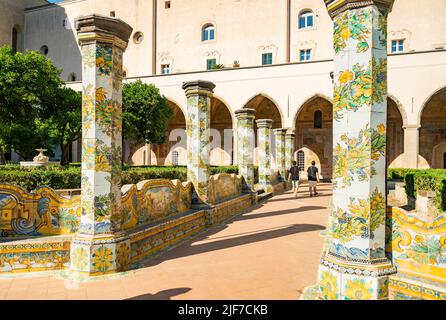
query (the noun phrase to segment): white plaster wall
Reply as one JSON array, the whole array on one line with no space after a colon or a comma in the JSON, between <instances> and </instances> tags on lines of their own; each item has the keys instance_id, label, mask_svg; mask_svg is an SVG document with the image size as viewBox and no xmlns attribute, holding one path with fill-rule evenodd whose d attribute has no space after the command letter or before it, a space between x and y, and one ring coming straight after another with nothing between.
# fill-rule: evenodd
<instances>
[{"instance_id":1,"label":"white plaster wall","mask_svg":"<svg viewBox=\"0 0 446 320\"><path fill-rule=\"evenodd\" d=\"M295 118L299 110L307 100L317 95L324 97L331 101L333 87L329 74L332 70L333 61L303 63L263 67L244 68L220 71L209 71L162 76L144 77L140 79L144 82L152 83L160 89L161 93L180 107L186 115L186 98L181 87L183 82L198 80L212 81L216 84L215 95L227 105L234 117L234 112L242 107L253 97L261 93L275 102L280 110L284 127L293 127L295 123ZM446 51L389 56L389 93L403 109L403 121L409 125L419 124L421 111L427 101L437 90L446 86ZM81 89L81 83L69 85L79 90ZM124 82L134 81L137 79L128 79Z\"/></svg>"},{"instance_id":2,"label":"white plaster wall","mask_svg":"<svg viewBox=\"0 0 446 320\"><path fill-rule=\"evenodd\" d=\"M130 40L128 49L124 55L125 62L124 67L127 72L127 76L146 75L151 74L152 46L152 2L148 0L72 0L32 10L26 11L26 22L25 45L28 49L39 50L44 44L50 48L48 56L55 64L63 69L62 78L67 81L69 75L73 72L81 79L81 57L75 27L75 21L78 17L95 13L109 16L111 11L115 11L117 18L121 19L132 26L134 33L140 31L144 33L144 39L141 44L136 44ZM63 27L63 21L68 18L70 29Z\"/></svg>"},{"instance_id":3,"label":"white plaster wall","mask_svg":"<svg viewBox=\"0 0 446 320\"><path fill-rule=\"evenodd\" d=\"M158 69L160 69L161 59L166 56L172 59L171 67L173 72L180 72L206 70L206 58L217 58L217 63L232 66L234 60L238 60L242 66L261 65L261 52L273 52L273 63L280 63L284 61L284 36L286 28L286 2L282 0L227 0L211 1L207 0L179 1L171 1L172 5L170 9L164 9L164 1L159 1L158 10ZM216 28L216 37L215 41L201 42L201 27L207 23L213 23ZM208 57L208 53L213 55Z\"/></svg>"},{"instance_id":4,"label":"white plaster wall","mask_svg":"<svg viewBox=\"0 0 446 320\"><path fill-rule=\"evenodd\" d=\"M0 3L0 46L12 44L12 31L13 27L17 25L21 28L23 34L24 14L24 10L23 3L15 0L1 0Z\"/></svg>"}]
</instances>

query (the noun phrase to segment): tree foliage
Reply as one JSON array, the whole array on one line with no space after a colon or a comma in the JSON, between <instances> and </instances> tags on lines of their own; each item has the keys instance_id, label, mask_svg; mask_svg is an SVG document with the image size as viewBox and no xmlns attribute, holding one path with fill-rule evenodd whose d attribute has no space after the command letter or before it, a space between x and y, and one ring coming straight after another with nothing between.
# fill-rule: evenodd
<instances>
[{"instance_id":1,"label":"tree foliage","mask_svg":"<svg viewBox=\"0 0 446 320\"><path fill-rule=\"evenodd\" d=\"M69 148L72 143L81 137L82 131L82 93L65 87L61 87L56 89L50 97L53 102L48 104L43 113L43 117L38 119L38 126L41 132L46 132L52 144L60 146L61 152L61 163L66 164L70 161L69 157L70 155Z\"/></svg>"},{"instance_id":2,"label":"tree foliage","mask_svg":"<svg viewBox=\"0 0 446 320\"><path fill-rule=\"evenodd\" d=\"M146 143L161 144L165 142L166 137L165 133L167 129L168 123L173 114L173 111L165 97L160 94L159 89L152 85L144 84L139 80L135 82L123 85L123 132L124 136L127 140L131 139L136 143Z\"/></svg>"},{"instance_id":3,"label":"tree foliage","mask_svg":"<svg viewBox=\"0 0 446 320\"><path fill-rule=\"evenodd\" d=\"M55 91L63 85L60 75L61 70L57 68L41 54L31 51L14 53L10 47L1 47L0 52L0 161L4 161L4 153L13 148L22 158L28 158L34 154L37 147L49 147L50 142L47 136L37 125L39 117L41 117Z\"/></svg>"}]
</instances>

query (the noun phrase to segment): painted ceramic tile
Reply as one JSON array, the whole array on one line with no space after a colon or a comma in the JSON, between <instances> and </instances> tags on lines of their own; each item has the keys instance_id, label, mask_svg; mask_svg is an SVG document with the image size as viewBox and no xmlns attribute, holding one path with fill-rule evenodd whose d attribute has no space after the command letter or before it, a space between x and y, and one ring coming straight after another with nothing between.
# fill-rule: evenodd
<instances>
[{"instance_id":1,"label":"painted ceramic tile","mask_svg":"<svg viewBox=\"0 0 446 320\"><path fill-rule=\"evenodd\" d=\"M272 160L271 149L272 121L268 122L269 121L257 121L258 145L259 176L259 184L262 185L266 192L271 192L272 190L271 180L272 164L271 165Z\"/></svg>"},{"instance_id":2,"label":"painted ceramic tile","mask_svg":"<svg viewBox=\"0 0 446 320\"><path fill-rule=\"evenodd\" d=\"M188 117L187 126L187 139L188 169L188 180L192 182L199 196L204 200L206 200L207 194L207 188L209 179L210 147L209 137L210 119L210 100L209 96L196 94L188 97L188 109L187 113Z\"/></svg>"},{"instance_id":3,"label":"painted ceramic tile","mask_svg":"<svg viewBox=\"0 0 446 320\"><path fill-rule=\"evenodd\" d=\"M254 115L250 113L238 113L237 116L237 150L238 154L237 156L239 168L239 174L244 177L247 185L251 187L254 186L254 161L253 156L255 144L254 123Z\"/></svg>"}]
</instances>

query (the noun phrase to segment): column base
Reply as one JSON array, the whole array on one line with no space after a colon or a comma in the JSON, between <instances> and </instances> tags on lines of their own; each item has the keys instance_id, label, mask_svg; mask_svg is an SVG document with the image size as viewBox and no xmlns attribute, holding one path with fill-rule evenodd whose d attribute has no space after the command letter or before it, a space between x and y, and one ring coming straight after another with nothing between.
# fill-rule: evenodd
<instances>
[{"instance_id":1,"label":"column base","mask_svg":"<svg viewBox=\"0 0 446 320\"><path fill-rule=\"evenodd\" d=\"M339 257L336 257L329 253L325 253L321 261L318 273L319 295L319 299L326 300L384 300L388 299L388 291L389 275L396 273L396 268L392 265L391 261L386 258L370 261L351 261L345 260Z\"/></svg>"},{"instance_id":2,"label":"column base","mask_svg":"<svg viewBox=\"0 0 446 320\"><path fill-rule=\"evenodd\" d=\"M118 234L98 235L86 235L78 234L74 236L71 244L70 261L70 271L80 274L90 276L109 274L124 271L129 267L131 259L131 249L129 237L123 233Z\"/></svg>"}]
</instances>

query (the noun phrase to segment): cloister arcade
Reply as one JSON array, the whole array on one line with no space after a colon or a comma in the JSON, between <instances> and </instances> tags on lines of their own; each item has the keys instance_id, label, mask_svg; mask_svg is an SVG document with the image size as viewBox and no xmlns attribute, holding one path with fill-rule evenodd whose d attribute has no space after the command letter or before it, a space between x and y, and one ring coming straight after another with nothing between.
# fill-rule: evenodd
<instances>
[{"instance_id":1,"label":"cloister arcade","mask_svg":"<svg viewBox=\"0 0 446 320\"><path fill-rule=\"evenodd\" d=\"M299 161L299 165L306 168L314 160L320 168L323 179L330 179L332 172L332 103L330 98L321 94L315 94L300 106L295 116L294 127L296 136L294 159ZM446 148L446 105L446 88L434 94L427 102L421 117L420 138L420 167L444 168ZM134 165L186 165L186 135L184 131L186 127L184 110L176 103L169 99L170 104L174 111L174 115L170 121L166 134L167 141L163 145L139 146L132 151L128 161ZM233 165L233 147L234 139L231 134L235 128L234 116L227 104L220 98L214 96L211 100L211 165ZM404 167L404 128L407 123L407 116L404 108L396 98L389 94L388 101L388 127L387 162L388 166L393 168ZM273 129L282 127L283 115L274 100L263 93L259 93L248 100L244 107L256 109L256 119L273 119ZM254 152L254 163L258 164L257 147Z\"/></svg>"}]
</instances>

